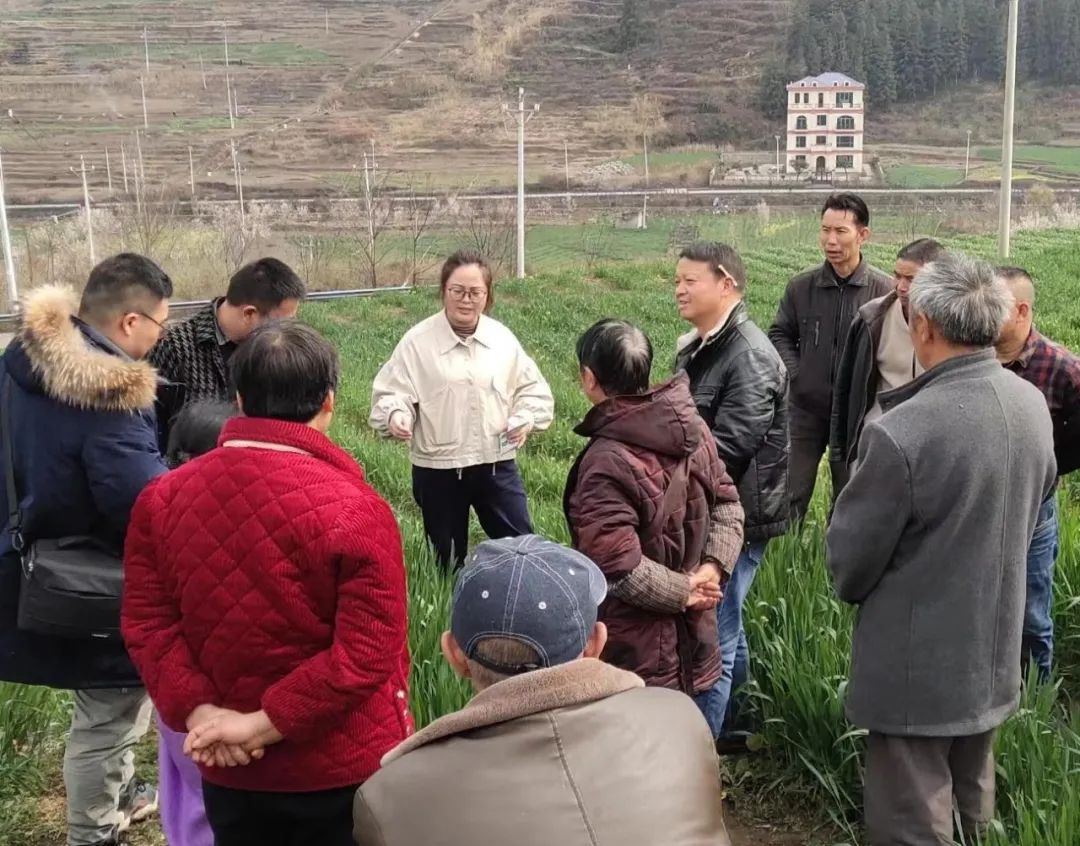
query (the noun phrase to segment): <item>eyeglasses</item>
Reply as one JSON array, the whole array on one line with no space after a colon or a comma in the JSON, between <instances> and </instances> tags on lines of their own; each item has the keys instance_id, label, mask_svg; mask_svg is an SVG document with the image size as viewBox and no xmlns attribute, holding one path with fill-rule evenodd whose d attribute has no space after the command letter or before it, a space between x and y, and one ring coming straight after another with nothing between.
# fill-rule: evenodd
<instances>
[{"instance_id":1,"label":"eyeglasses","mask_svg":"<svg viewBox=\"0 0 1080 846\"><path fill-rule=\"evenodd\" d=\"M455 300L460 301L479 302L486 299L487 293L485 289L467 289L455 286L447 288L448 294Z\"/></svg>"},{"instance_id":2,"label":"eyeglasses","mask_svg":"<svg viewBox=\"0 0 1080 846\"><path fill-rule=\"evenodd\" d=\"M153 323L157 325L163 332L166 328L165 324L159 321L150 315L144 312L135 312L140 316L149 320Z\"/></svg>"}]
</instances>

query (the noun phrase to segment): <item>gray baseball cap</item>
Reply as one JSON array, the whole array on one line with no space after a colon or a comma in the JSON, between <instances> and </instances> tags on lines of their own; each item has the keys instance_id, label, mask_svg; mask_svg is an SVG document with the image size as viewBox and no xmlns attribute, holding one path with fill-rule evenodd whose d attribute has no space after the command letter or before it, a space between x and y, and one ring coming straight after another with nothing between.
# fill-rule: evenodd
<instances>
[{"instance_id":1,"label":"gray baseball cap","mask_svg":"<svg viewBox=\"0 0 1080 846\"><path fill-rule=\"evenodd\" d=\"M576 659L583 653L597 618L598 608L607 594L607 579L591 560L579 552L536 535L482 542L477 546L471 558L458 577L454 591L451 616L451 633L467 657L496 672L510 675L562 664ZM534 648L540 657L538 664L512 667L496 666L477 654L478 644L491 637L514 639Z\"/></svg>"}]
</instances>

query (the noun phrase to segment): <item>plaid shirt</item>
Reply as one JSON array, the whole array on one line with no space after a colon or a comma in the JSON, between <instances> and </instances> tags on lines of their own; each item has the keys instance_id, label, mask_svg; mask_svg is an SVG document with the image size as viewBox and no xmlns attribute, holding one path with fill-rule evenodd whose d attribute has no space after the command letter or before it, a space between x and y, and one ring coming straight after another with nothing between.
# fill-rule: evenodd
<instances>
[{"instance_id":1,"label":"plaid shirt","mask_svg":"<svg viewBox=\"0 0 1080 846\"><path fill-rule=\"evenodd\" d=\"M1041 391L1046 399L1054 426L1055 453L1057 457L1059 474L1064 475L1080 467L1080 358L1064 347L1046 338L1033 328L1019 357L1005 367L1030 382Z\"/></svg>"}]
</instances>

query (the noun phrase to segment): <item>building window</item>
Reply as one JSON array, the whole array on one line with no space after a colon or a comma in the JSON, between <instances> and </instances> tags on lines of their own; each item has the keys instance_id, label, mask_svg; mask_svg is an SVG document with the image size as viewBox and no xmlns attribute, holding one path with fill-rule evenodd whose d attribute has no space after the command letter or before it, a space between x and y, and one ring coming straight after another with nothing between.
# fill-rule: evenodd
<instances>
[{"instance_id":1,"label":"building window","mask_svg":"<svg viewBox=\"0 0 1080 846\"><path fill-rule=\"evenodd\" d=\"M798 116L796 122L796 130L805 130L808 128L807 123L807 118L804 116Z\"/></svg>"},{"instance_id":2,"label":"building window","mask_svg":"<svg viewBox=\"0 0 1080 846\"><path fill-rule=\"evenodd\" d=\"M842 148L854 148L855 144L855 140L854 136L837 136L837 147Z\"/></svg>"},{"instance_id":3,"label":"building window","mask_svg":"<svg viewBox=\"0 0 1080 846\"><path fill-rule=\"evenodd\" d=\"M851 116L842 116L838 118L837 125L837 130L847 130L851 131L855 130L855 119Z\"/></svg>"},{"instance_id":4,"label":"building window","mask_svg":"<svg viewBox=\"0 0 1080 846\"><path fill-rule=\"evenodd\" d=\"M827 137L822 135L820 136L816 136L815 142L816 146L827 146Z\"/></svg>"},{"instance_id":5,"label":"building window","mask_svg":"<svg viewBox=\"0 0 1080 846\"><path fill-rule=\"evenodd\" d=\"M805 136L799 136L796 138L796 142L795 146L798 148L806 148L807 144L807 140Z\"/></svg>"},{"instance_id":6,"label":"building window","mask_svg":"<svg viewBox=\"0 0 1080 846\"><path fill-rule=\"evenodd\" d=\"M845 169L849 170L854 168L854 157L850 155L838 155L836 161L836 165L837 169Z\"/></svg>"},{"instance_id":7,"label":"building window","mask_svg":"<svg viewBox=\"0 0 1080 846\"><path fill-rule=\"evenodd\" d=\"M826 115L817 115L817 127L827 127L828 119Z\"/></svg>"},{"instance_id":8,"label":"building window","mask_svg":"<svg viewBox=\"0 0 1080 846\"><path fill-rule=\"evenodd\" d=\"M806 165L807 161L806 155L799 154L795 156L795 161L797 164Z\"/></svg>"},{"instance_id":9,"label":"building window","mask_svg":"<svg viewBox=\"0 0 1080 846\"><path fill-rule=\"evenodd\" d=\"M800 104L801 100L800 99L800 93L795 91L794 96L794 104L796 105Z\"/></svg>"},{"instance_id":10,"label":"building window","mask_svg":"<svg viewBox=\"0 0 1080 846\"><path fill-rule=\"evenodd\" d=\"M836 96L836 105L838 108L853 107L854 103L854 96L853 92L838 92Z\"/></svg>"},{"instance_id":11,"label":"building window","mask_svg":"<svg viewBox=\"0 0 1080 846\"><path fill-rule=\"evenodd\" d=\"M810 97L809 93L804 93L803 96L803 103L808 105L810 102Z\"/></svg>"}]
</instances>

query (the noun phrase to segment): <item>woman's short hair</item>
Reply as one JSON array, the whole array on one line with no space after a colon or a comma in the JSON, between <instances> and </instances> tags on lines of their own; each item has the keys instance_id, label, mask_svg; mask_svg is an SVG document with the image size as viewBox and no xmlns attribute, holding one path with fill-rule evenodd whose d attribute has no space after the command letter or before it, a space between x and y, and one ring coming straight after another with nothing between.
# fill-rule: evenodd
<instances>
[{"instance_id":1,"label":"woman's short hair","mask_svg":"<svg viewBox=\"0 0 1080 846\"><path fill-rule=\"evenodd\" d=\"M649 389L653 357L653 350L650 339L641 329L626 321L608 318L598 321L578 338L576 349L580 369L588 368L605 394L609 396L641 395Z\"/></svg>"},{"instance_id":2,"label":"woman's short hair","mask_svg":"<svg viewBox=\"0 0 1080 846\"><path fill-rule=\"evenodd\" d=\"M197 401L186 406L176 417L170 430L166 452L166 462L170 468L175 468L198 456L205 454L216 447L221 432L226 422L239 413L237 403L214 399Z\"/></svg>"}]
</instances>

